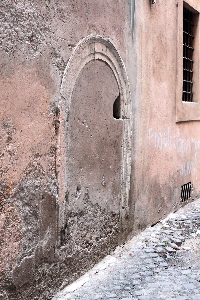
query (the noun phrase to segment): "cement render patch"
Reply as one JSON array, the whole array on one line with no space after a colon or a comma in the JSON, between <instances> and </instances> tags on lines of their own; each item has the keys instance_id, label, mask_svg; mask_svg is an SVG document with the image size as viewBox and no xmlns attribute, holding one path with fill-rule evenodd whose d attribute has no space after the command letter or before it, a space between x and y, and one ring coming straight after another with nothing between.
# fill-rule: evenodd
<instances>
[{"instance_id":1,"label":"cement render patch","mask_svg":"<svg viewBox=\"0 0 200 300\"><path fill-rule=\"evenodd\" d=\"M152 227L147 228L144 232L135 237L124 245L117 248L112 255L108 256L91 270L79 279L54 296L53 300L76 300L111 299L120 300L124 299L151 300L167 300L171 299L190 300L200 300L200 199L186 205L175 213L171 214L164 220ZM158 251L159 247L163 251Z\"/></svg>"}]
</instances>

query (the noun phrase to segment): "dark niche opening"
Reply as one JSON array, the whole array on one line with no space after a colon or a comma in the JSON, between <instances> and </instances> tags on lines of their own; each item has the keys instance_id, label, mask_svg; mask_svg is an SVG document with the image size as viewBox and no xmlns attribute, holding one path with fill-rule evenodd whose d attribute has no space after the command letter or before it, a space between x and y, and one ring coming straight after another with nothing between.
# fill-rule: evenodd
<instances>
[{"instance_id":1,"label":"dark niche opening","mask_svg":"<svg viewBox=\"0 0 200 300\"><path fill-rule=\"evenodd\" d=\"M119 94L115 101L113 105L113 117L116 119L120 119L121 117L121 107L120 94Z\"/></svg>"}]
</instances>

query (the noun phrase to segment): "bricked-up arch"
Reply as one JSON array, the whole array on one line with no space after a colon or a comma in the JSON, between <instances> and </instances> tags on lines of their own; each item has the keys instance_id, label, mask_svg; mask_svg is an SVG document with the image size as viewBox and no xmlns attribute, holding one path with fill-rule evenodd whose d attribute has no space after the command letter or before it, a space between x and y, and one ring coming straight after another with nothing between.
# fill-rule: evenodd
<instances>
[{"instance_id":1,"label":"bricked-up arch","mask_svg":"<svg viewBox=\"0 0 200 300\"><path fill-rule=\"evenodd\" d=\"M119 54L114 46L109 39L105 39L99 36L90 35L79 42L75 48L72 55L69 60L64 73L61 88L61 102L60 106L61 110L60 145L59 149L60 153L59 172L59 195L60 217L60 228L63 227L65 216L65 206L68 190L68 184L69 180L68 175L68 154L70 142L69 126L69 122L70 111L74 88L78 77L85 65L92 61L101 61L106 63L112 71L116 80L118 86L120 97L120 117L123 121L122 155L121 178L121 198L120 213L121 217L128 213L128 201L130 182L131 160L131 116L132 112L129 85L124 64Z\"/></svg>"}]
</instances>

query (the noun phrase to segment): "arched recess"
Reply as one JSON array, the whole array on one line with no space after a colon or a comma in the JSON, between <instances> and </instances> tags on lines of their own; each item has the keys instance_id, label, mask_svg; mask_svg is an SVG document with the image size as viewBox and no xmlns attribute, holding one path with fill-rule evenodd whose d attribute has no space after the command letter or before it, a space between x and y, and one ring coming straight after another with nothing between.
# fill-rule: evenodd
<instances>
[{"instance_id":1,"label":"arched recess","mask_svg":"<svg viewBox=\"0 0 200 300\"><path fill-rule=\"evenodd\" d=\"M59 224L60 228L63 228L65 220L65 210L67 201L69 176L68 169L68 154L70 141L69 138L69 123L70 109L75 85L78 77L85 65L94 60L99 60L105 62L111 69L116 79L120 95L120 117L123 121L122 155L121 178L121 197L120 214L122 218L128 213L128 202L130 183L131 161L131 128L132 112L129 85L128 80L124 64L118 52L109 39L105 39L100 36L90 35L80 41L75 48L67 64L62 81L61 87L60 120L61 120L60 127L59 155L60 159L58 163L59 167Z\"/></svg>"}]
</instances>

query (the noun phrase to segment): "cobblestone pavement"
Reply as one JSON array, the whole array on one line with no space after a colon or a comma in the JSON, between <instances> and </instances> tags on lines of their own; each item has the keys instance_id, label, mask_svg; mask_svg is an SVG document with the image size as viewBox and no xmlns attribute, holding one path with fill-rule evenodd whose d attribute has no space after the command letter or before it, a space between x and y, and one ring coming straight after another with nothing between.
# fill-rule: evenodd
<instances>
[{"instance_id":1,"label":"cobblestone pavement","mask_svg":"<svg viewBox=\"0 0 200 300\"><path fill-rule=\"evenodd\" d=\"M187 205L175 213L170 215L164 220L152 227L148 228L123 246L117 248L114 253L106 258L78 280L72 284L68 286L54 297L53 300L65 300L69 299L74 300L93 300L97 299L112 300L128 300L132 299L143 300L155 300L159 299L168 300L172 299L183 300L200 300L200 199Z\"/></svg>"}]
</instances>

